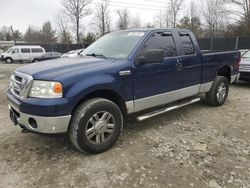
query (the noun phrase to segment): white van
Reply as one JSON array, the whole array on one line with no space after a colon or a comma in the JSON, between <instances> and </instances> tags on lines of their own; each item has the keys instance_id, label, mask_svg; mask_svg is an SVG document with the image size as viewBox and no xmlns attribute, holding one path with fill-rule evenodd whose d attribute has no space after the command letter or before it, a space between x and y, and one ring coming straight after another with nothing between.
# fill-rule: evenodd
<instances>
[{"instance_id":1,"label":"white van","mask_svg":"<svg viewBox=\"0 0 250 188\"><path fill-rule=\"evenodd\" d=\"M42 46L37 46L34 45L30 46L14 46L9 49L4 53L1 54L1 59L5 61L7 63L12 63L13 61L17 61L21 62L24 61L28 61L33 62L35 58L44 56L45 52L44 48L40 47Z\"/></svg>"}]
</instances>

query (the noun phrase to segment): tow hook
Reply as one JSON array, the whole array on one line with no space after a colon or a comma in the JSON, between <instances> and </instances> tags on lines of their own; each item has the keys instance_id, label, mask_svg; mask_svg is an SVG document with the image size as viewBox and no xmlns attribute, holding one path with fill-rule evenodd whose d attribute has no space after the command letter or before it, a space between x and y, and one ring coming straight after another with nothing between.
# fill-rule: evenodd
<instances>
[{"instance_id":1,"label":"tow hook","mask_svg":"<svg viewBox=\"0 0 250 188\"><path fill-rule=\"evenodd\" d=\"M29 133L29 131L25 129L23 129L22 128L21 133Z\"/></svg>"}]
</instances>

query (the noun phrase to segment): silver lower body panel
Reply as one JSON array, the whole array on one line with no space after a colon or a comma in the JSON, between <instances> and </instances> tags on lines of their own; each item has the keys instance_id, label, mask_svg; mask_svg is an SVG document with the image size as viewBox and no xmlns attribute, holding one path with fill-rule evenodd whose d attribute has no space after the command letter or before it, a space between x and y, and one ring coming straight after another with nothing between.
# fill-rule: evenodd
<instances>
[{"instance_id":1,"label":"silver lower body panel","mask_svg":"<svg viewBox=\"0 0 250 188\"><path fill-rule=\"evenodd\" d=\"M9 105L9 108L10 110L14 109L15 113L16 111L18 115L16 119L17 120L17 124L24 128L33 132L48 134L56 134L63 133L67 132L69 124L71 117L71 115L63 116L49 117L41 116L37 116L24 113L20 112L18 109L11 105ZM30 123L29 119L31 119L35 120L37 126L35 129Z\"/></svg>"}]
</instances>

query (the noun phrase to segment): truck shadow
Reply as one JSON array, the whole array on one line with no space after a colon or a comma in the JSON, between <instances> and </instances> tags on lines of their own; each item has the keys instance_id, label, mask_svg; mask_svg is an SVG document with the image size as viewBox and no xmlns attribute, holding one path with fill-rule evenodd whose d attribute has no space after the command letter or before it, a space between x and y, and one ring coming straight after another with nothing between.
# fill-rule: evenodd
<instances>
[{"instance_id":1,"label":"truck shadow","mask_svg":"<svg viewBox=\"0 0 250 188\"><path fill-rule=\"evenodd\" d=\"M236 87L245 88L250 88L250 80L249 82L245 81L238 81L237 83L232 86Z\"/></svg>"}]
</instances>

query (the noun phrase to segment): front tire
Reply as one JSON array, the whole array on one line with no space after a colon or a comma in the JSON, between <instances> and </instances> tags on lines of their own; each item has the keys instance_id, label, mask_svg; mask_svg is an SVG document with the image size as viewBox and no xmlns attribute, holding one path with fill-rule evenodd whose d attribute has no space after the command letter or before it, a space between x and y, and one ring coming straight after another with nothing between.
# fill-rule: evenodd
<instances>
[{"instance_id":1,"label":"front tire","mask_svg":"<svg viewBox=\"0 0 250 188\"><path fill-rule=\"evenodd\" d=\"M5 62L9 64L12 63L13 63L13 59L9 57L5 59Z\"/></svg>"},{"instance_id":2,"label":"front tire","mask_svg":"<svg viewBox=\"0 0 250 188\"><path fill-rule=\"evenodd\" d=\"M206 100L209 105L215 106L219 106L223 105L227 98L229 91L229 82L227 78L223 76L217 76L209 92L207 93L206 94Z\"/></svg>"},{"instance_id":3,"label":"front tire","mask_svg":"<svg viewBox=\"0 0 250 188\"><path fill-rule=\"evenodd\" d=\"M79 105L73 114L69 129L69 133L70 139L73 145L80 151L86 153L93 154L97 154L105 151L109 149L117 140L120 134L123 124L123 118L122 113L120 109L116 104L109 100L101 98L95 98L87 101Z\"/></svg>"}]
</instances>

